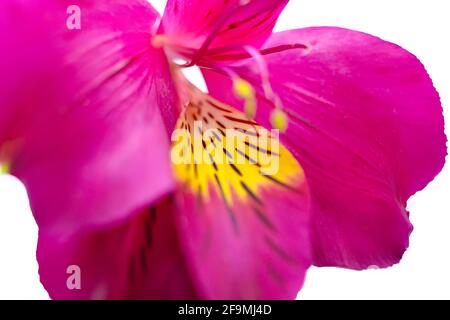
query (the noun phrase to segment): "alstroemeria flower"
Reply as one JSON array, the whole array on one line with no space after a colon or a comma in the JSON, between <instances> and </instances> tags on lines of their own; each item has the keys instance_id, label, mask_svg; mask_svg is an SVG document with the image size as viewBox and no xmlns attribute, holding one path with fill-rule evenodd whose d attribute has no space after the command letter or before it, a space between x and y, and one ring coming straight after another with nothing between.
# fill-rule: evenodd
<instances>
[{"instance_id":1,"label":"alstroemeria flower","mask_svg":"<svg viewBox=\"0 0 450 320\"><path fill-rule=\"evenodd\" d=\"M163 18L144 0L77 1L82 13L80 30L65 29L67 1L42 0L39 5L18 0L0 4L0 30L0 42L9 49L1 53L0 162L23 181L28 190L31 206L40 228L38 255L42 282L53 298L156 298L293 299L302 286L306 270L311 264L363 269L373 265L384 267L397 263L405 252L412 227L405 206L409 197L426 186L442 168L446 152L443 117L439 98L423 66L415 57L400 47L366 34L338 28L310 28L272 34L272 29L287 0L169 0ZM275 152L247 142L245 148L223 149L226 158L238 154L250 161L244 164L234 162L177 164L171 162L171 133L178 128L195 135L197 121L218 134L207 138L201 134L202 146L207 152L217 152L230 129L241 133L241 141L255 129L288 129L280 135L281 147ZM194 64L203 70L210 93L201 92L183 77L181 69ZM250 156L252 148L258 157L269 154L279 159L279 170L273 175L264 174L264 166ZM67 286L67 267L74 265L81 268L81 288L72 290ZM198 160L192 143L184 152Z\"/></svg>"}]
</instances>

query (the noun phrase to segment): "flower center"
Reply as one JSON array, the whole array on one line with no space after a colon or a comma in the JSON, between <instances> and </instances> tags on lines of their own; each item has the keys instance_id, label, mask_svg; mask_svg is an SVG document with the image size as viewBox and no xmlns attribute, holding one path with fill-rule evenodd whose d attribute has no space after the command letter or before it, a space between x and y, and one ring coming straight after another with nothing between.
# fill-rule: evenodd
<instances>
[{"instance_id":1,"label":"flower center","mask_svg":"<svg viewBox=\"0 0 450 320\"><path fill-rule=\"evenodd\" d=\"M201 199L208 200L212 191L221 196L227 205L231 205L235 199L244 201L257 199L261 189L272 186L295 190L296 185L304 180L303 171L295 159L286 148L279 144L277 131L269 132L254 121L249 119L245 114L227 105L222 103L191 86L189 102L184 109L180 117L173 135L172 161L176 177L187 188Z\"/></svg>"},{"instance_id":2,"label":"flower center","mask_svg":"<svg viewBox=\"0 0 450 320\"><path fill-rule=\"evenodd\" d=\"M270 81L270 77L267 65L263 57L259 51L251 47L247 46L242 48L248 53L249 57L254 58L249 63L255 63L255 68L257 73L261 80L260 85L263 94L267 101L271 102L274 109L271 114L270 120L272 127L283 132L287 130L288 119L286 114L283 110L282 102L278 95L273 90ZM233 82L233 88L235 96L244 101L244 108L246 116L251 119L255 118L257 110L257 105L256 88L248 81L242 78L234 72L225 64L216 64L208 67L200 64L198 67L214 71L231 78ZM177 60L177 56L173 49L176 45L169 38L164 35L155 35L152 40L152 45L157 48L164 48L172 62L175 68L186 68L190 67L190 63L181 65L175 62Z\"/></svg>"}]
</instances>

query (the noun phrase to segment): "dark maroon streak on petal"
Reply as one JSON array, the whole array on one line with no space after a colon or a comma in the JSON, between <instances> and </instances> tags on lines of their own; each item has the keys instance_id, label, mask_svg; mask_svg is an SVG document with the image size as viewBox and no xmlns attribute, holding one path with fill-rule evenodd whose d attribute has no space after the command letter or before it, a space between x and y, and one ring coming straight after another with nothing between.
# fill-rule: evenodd
<instances>
[{"instance_id":1,"label":"dark maroon streak on petal","mask_svg":"<svg viewBox=\"0 0 450 320\"><path fill-rule=\"evenodd\" d=\"M37 254L40 267L39 271L42 282L53 299L194 299L199 297L186 267L185 259L181 251L174 220L176 213L172 197L167 197L157 204L123 224L112 228L67 236L51 236L41 231ZM70 266L79 267L81 288L68 288L67 280L72 273L68 274L66 269ZM74 279L68 284L75 285L77 280Z\"/></svg>"},{"instance_id":2,"label":"dark maroon streak on petal","mask_svg":"<svg viewBox=\"0 0 450 320\"><path fill-rule=\"evenodd\" d=\"M191 99L179 120L178 128L194 127L194 120L206 114L211 121L203 125L201 132L218 131L208 139L202 138L202 151L210 155L210 165L200 161L190 164L175 164L174 168L180 186L176 198L179 210L177 218L183 248L187 255L187 261L191 274L196 280L197 289L201 297L209 299L294 299L302 286L307 269L310 265L309 220L309 198L307 185L301 168L291 154L284 147L272 151L273 144L268 144L263 148L249 142L247 132L261 129L258 124L245 118L244 114L194 89ZM260 156L271 154L273 161L279 161L279 166L273 176L264 175L268 168ZM227 141L229 128L241 133L236 139L242 142L232 147ZM191 140L183 149L197 160ZM240 155L246 162L237 161L233 155ZM211 157L220 153L222 157Z\"/></svg>"}]
</instances>

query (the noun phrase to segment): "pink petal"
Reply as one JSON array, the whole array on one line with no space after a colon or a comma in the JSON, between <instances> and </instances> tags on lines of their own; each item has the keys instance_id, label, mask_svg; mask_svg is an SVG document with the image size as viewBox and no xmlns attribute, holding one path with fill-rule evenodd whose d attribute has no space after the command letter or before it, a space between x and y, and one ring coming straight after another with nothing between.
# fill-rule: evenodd
<instances>
[{"instance_id":1,"label":"pink petal","mask_svg":"<svg viewBox=\"0 0 450 320\"><path fill-rule=\"evenodd\" d=\"M302 286L306 271L310 264L308 193L302 169L291 154L285 148L280 148L278 153L273 153L280 162L279 169L275 174L266 176L261 173L267 169L260 159L261 153L253 155L248 148L240 148L238 143L236 147L257 162L253 163L247 162L243 163L236 159L230 162L214 160L214 164L202 162L199 158L194 157L198 162L175 165L175 171L181 187L178 197L180 211L178 215L179 223L179 231L192 275L196 282L201 297L207 299L294 299ZM259 126L246 123L247 119L242 113L198 92L180 118L179 128L189 128L192 135L196 129L194 119L203 119L203 148L213 154L225 147L229 155L236 152L225 142L227 138L223 133L225 128L252 129L259 130ZM217 136L206 139L208 130L217 130ZM254 146L263 146L249 142ZM191 151L191 145L185 149Z\"/></svg>"},{"instance_id":2,"label":"pink petal","mask_svg":"<svg viewBox=\"0 0 450 320\"><path fill-rule=\"evenodd\" d=\"M212 50L210 54L206 53L207 58L214 59L214 49L230 46L234 47L248 45L260 47L269 37L281 12L289 0L252 0L248 1L236 0L227 1L221 0L202 1L198 0L169 0L166 7L162 22L164 34L170 37L171 41L187 50L185 56L189 58L189 49L198 50L208 37L214 33L214 37L209 47Z\"/></svg>"},{"instance_id":3,"label":"pink petal","mask_svg":"<svg viewBox=\"0 0 450 320\"><path fill-rule=\"evenodd\" d=\"M398 262L408 246L408 238L412 229L405 206L409 197L426 186L439 172L443 166L446 153L443 117L439 97L426 71L416 57L399 47L363 33L337 28L310 28L274 34L265 46L269 48L287 44L305 44L308 49L294 49L265 56L269 68L273 89L280 97L289 116L289 128L282 140L298 158L304 168L312 196L313 221L312 229L315 264L319 266L337 266L360 269L375 265L386 267ZM210 92L232 103L230 83L221 76L206 72ZM237 72L257 85L260 81L259 76L253 71L255 64L250 61L248 65L236 68ZM267 125L271 107L264 98L259 100L258 121Z\"/></svg>"},{"instance_id":4,"label":"pink petal","mask_svg":"<svg viewBox=\"0 0 450 320\"><path fill-rule=\"evenodd\" d=\"M185 265L176 234L174 219L175 214L171 198L166 198L156 206L133 218L129 221L113 228L65 237L52 236L44 232L40 232L37 256L39 260L41 281L53 299L193 299L197 297ZM79 279L74 278L79 270Z\"/></svg>"},{"instance_id":5,"label":"pink petal","mask_svg":"<svg viewBox=\"0 0 450 320\"><path fill-rule=\"evenodd\" d=\"M32 96L37 99L41 99L42 83L49 81L52 71L46 67L58 59L58 55L48 36L49 28L32 12L38 9L39 5L33 2L25 6L15 1L1 1L0 6L0 40L4 49L0 53L0 67L2 71L0 75L0 143L4 144L8 134L12 131L10 123L18 113L16 104L21 103L21 108L25 109L27 105L23 96ZM0 153L0 161L5 160L4 145ZM44 1L43 6L49 5L50 1ZM28 70L33 70L32 74Z\"/></svg>"},{"instance_id":6,"label":"pink petal","mask_svg":"<svg viewBox=\"0 0 450 320\"><path fill-rule=\"evenodd\" d=\"M1 100L0 145L3 160L10 162L13 174L19 177L27 187L33 211L40 226L53 231L70 230L80 227L116 223L125 219L133 212L148 205L170 191L174 185L170 166L168 133L175 119L176 94L164 52L150 46L151 37L150 30L158 15L146 1L78 1L81 10L81 30L65 29L66 9L71 2L46 0L36 5L23 5L16 1L1 5L2 25L1 40L10 50L2 50L2 61L8 68L0 74Z\"/></svg>"}]
</instances>

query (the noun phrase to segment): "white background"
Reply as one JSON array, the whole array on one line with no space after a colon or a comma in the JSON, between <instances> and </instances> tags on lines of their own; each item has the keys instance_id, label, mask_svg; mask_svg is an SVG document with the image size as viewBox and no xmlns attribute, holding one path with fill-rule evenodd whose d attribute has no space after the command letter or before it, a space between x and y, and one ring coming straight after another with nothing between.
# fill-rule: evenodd
<instances>
[{"instance_id":1,"label":"white background","mask_svg":"<svg viewBox=\"0 0 450 320\"><path fill-rule=\"evenodd\" d=\"M303 299L450 299L450 229L450 168L448 164L435 181L409 201L408 206L415 229L412 235L410 247L401 264L386 270L372 270L360 272L330 268L312 268L309 272L305 285L299 296ZM370 33L396 43L416 54L426 66L441 96L447 122L450 123L450 41L447 33L450 28L450 0L379 0L375 1L347 0L292 0L280 19L277 30L283 30L308 26L330 25L350 28ZM38 268L35 258L37 235L37 228L28 207L26 192L20 182L9 176L1 176L0 181L0 299L48 299L48 295L39 283ZM165 0L151 1L159 11L164 7Z\"/></svg>"}]
</instances>

